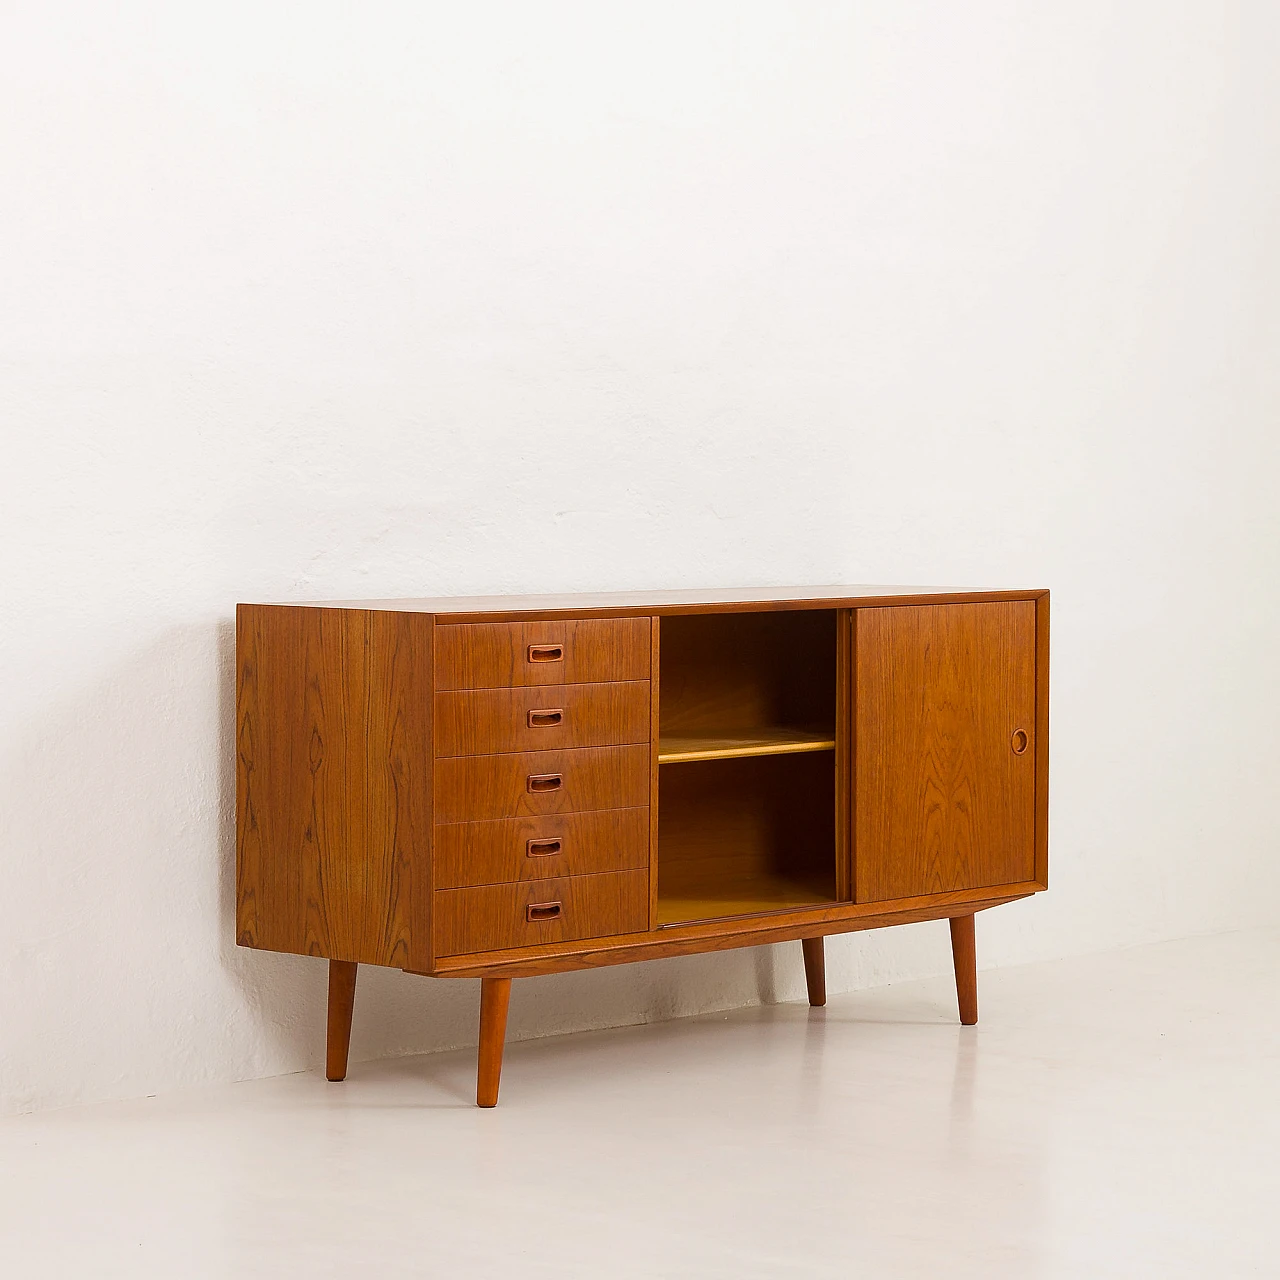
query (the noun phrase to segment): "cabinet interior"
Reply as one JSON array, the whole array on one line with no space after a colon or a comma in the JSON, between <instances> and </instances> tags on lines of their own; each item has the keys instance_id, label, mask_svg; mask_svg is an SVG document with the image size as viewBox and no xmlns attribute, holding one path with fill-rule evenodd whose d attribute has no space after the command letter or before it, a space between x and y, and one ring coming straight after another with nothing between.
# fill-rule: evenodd
<instances>
[{"instance_id":1,"label":"cabinet interior","mask_svg":"<svg viewBox=\"0 0 1280 1280\"><path fill-rule=\"evenodd\" d=\"M834 609L665 617L660 630L657 923L663 925L820 904L837 899L836 783L837 615Z\"/></svg>"}]
</instances>

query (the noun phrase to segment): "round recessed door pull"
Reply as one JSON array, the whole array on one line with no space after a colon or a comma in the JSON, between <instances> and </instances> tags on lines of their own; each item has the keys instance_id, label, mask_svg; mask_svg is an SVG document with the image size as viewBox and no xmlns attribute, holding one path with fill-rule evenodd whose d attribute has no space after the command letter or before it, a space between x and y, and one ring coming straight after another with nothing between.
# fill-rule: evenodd
<instances>
[{"instance_id":1,"label":"round recessed door pull","mask_svg":"<svg viewBox=\"0 0 1280 1280\"><path fill-rule=\"evenodd\" d=\"M1024 730L1020 728L1013 731L1011 742L1012 750L1015 755L1022 755L1027 751L1030 741L1028 733Z\"/></svg>"}]
</instances>

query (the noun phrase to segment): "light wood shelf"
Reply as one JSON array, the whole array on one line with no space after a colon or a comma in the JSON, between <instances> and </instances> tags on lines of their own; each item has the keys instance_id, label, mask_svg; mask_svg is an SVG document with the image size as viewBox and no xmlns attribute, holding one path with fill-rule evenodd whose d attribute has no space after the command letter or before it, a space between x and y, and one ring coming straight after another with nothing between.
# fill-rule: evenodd
<instances>
[{"instance_id":1,"label":"light wood shelf","mask_svg":"<svg viewBox=\"0 0 1280 1280\"><path fill-rule=\"evenodd\" d=\"M660 884L657 905L657 922L659 926L830 904L834 899L834 886L815 876L813 883L774 874L755 872L726 882L709 879L685 883L666 889Z\"/></svg>"},{"instance_id":2,"label":"light wood shelf","mask_svg":"<svg viewBox=\"0 0 1280 1280\"><path fill-rule=\"evenodd\" d=\"M659 764L831 751L835 749L835 740L829 731L813 731L790 728L771 728L738 733L715 735L664 735L659 738Z\"/></svg>"}]
</instances>

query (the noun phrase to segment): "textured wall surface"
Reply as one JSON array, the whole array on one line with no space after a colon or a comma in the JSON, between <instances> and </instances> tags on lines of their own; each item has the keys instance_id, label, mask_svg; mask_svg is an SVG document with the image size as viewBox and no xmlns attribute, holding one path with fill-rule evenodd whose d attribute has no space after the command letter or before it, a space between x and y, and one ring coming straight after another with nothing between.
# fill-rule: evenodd
<instances>
[{"instance_id":1,"label":"textured wall surface","mask_svg":"<svg viewBox=\"0 0 1280 1280\"><path fill-rule=\"evenodd\" d=\"M22 1110L288 1071L321 1061L322 963L236 949L233 940L232 614L236 600L847 581L1051 587L1055 594L1052 892L980 921L981 962L1002 964L1262 921L1280 888L1276 795L1280 262L1280 14L1271 3L870 4L202 6L12 6L0 42L0 412L4 607L0 691L0 1110ZM802 994L798 946L521 982L512 1003L515 1036L655 1018ZM472 1042L477 988L373 971L361 979L355 1059ZM829 943L833 990L935 971L949 963L945 926L931 925Z\"/></svg>"}]
</instances>

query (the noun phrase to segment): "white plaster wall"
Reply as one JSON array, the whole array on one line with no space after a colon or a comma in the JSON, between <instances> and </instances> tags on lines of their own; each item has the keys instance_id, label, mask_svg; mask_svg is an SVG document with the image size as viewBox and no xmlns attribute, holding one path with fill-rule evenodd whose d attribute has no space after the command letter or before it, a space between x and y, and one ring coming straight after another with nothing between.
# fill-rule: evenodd
<instances>
[{"instance_id":1,"label":"white plaster wall","mask_svg":"<svg viewBox=\"0 0 1280 1280\"><path fill-rule=\"evenodd\" d=\"M231 621L236 600L847 581L1049 586L1055 591L1052 892L980 921L982 962L1002 964L1274 919L1277 872L1277 509L1280 301L1280 7L1199 2L528 5L149 5L7 6L0 24L0 423L3 436L0 705L0 1108L22 1110L294 1070L320 1061L324 965L232 945ZM800 995L798 946L522 982L513 1002L513 1035L555 1032ZM369 970L360 980L355 1058L470 1043L476 988ZM832 988L866 986L946 966L946 927L934 924L829 943Z\"/></svg>"}]
</instances>

